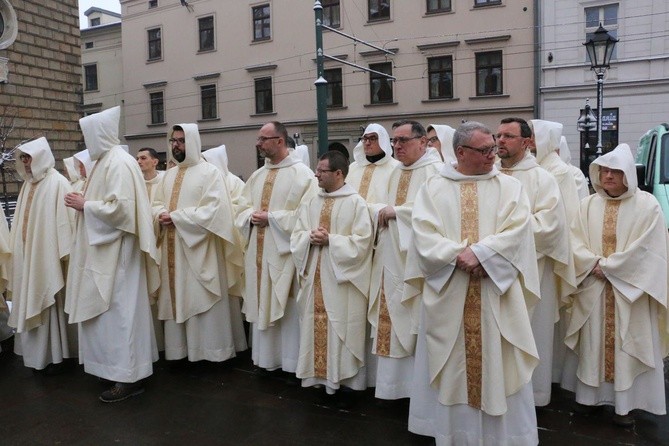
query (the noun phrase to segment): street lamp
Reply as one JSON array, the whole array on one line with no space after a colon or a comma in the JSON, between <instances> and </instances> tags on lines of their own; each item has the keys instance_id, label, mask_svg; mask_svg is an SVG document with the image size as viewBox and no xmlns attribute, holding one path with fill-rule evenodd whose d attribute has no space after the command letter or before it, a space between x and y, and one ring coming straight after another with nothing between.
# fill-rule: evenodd
<instances>
[{"instance_id":1,"label":"street lamp","mask_svg":"<svg viewBox=\"0 0 669 446\"><path fill-rule=\"evenodd\" d=\"M597 77L597 154L599 157L602 153L602 134L603 94L604 74L609 67L609 63L618 39L612 37L600 23L599 27L588 41L584 43L591 63L591 68L595 73Z\"/></svg>"},{"instance_id":2,"label":"street lamp","mask_svg":"<svg viewBox=\"0 0 669 446\"><path fill-rule=\"evenodd\" d=\"M589 102L589 97L586 100L585 106L577 121L577 127L578 131L584 133L585 144L580 149L580 166L585 175L588 176L588 166L593 160L590 153L589 138L589 132L597 127L597 118L592 111Z\"/></svg>"}]
</instances>

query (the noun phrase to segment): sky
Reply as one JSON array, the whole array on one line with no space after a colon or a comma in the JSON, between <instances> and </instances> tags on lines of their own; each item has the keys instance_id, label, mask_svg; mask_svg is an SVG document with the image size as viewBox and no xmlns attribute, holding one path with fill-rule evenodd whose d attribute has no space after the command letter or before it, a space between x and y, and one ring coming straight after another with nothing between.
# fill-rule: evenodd
<instances>
[{"instance_id":1,"label":"sky","mask_svg":"<svg viewBox=\"0 0 669 446\"><path fill-rule=\"evenodd\" d=\"M79 11L80 27L82 28L87 27L87 20L83 13L91 7L96 7L104 9L118 13L121 13L121 8L119 0L79 0Z\"/></svg>"}]
</instances>

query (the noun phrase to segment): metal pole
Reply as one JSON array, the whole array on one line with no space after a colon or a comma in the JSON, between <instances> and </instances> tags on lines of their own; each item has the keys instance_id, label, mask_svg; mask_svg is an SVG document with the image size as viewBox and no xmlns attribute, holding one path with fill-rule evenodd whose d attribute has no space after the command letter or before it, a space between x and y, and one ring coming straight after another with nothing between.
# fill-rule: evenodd
<instances>
[{"instance_id":1,"label":"metal pole","mask_svg":"<svg viewBox=\"0 0 669 446\"><path fill-rule=\"evenodd\" d=\"M603 94L604 74L603 70L597 70L596 75L597 73L597 141L596 152L597 156L602 156L602 126L603 104Z\"/></svg>"},{"instance_id":2,"label":"metal pole","mask_svg":"<svg viewBox=\"0 0 669 446\"><path fill-rule=\"evenodd\" d=\"M324 70L323 43L322 31L323 9L319 0L316 0L313 8L315 12L316 47L317 65L317 80L313 83L316 85L317 105L318 139L318 153L319 157L328 150L327 106L327 82L323 75Z\"/></svg>"}]
</instances>

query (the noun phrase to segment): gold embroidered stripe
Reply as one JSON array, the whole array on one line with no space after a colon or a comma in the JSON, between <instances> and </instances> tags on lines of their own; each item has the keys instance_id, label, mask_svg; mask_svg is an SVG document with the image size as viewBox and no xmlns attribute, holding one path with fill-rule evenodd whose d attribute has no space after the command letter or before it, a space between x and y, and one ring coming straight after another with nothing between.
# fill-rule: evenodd
<instances>
[{"instance_id":1,"label":"gold embroidered stripe","mask_svg":"<svg viewBox=\"0 0 669 446\"><path fill-rule=\"evenodd\" d=\"M605 316L604 339L604 377L606 382L613 383L615 374L615 340L616 336L615 327L615 299L611 283L607 281L605 289ZM617 238L616 234L618 213L620 204L620 200L607 200L605 208L602 235L602 243L603 255L607 257L616 252Z\"/></svg>"},{"instance_id":2,"label":"gold embroidered stripe","mask_svg":"<svg viewBox=\"0 0 669 446\"><path fill-rule=\"evenodd\" d=\"M481 279L470 277L464 307L463 317L467 383L468 404L476 409L481 409L482 375L482 345L481 322ZM461 208L461 240L468 239L468 246L479 241L479 221L477 182L466 182L461 184L460 198Z\"/></svg>"},{"instance_id":3,"label":"gold embroidered stripe","mask_svg":"<svg viewBox=\"0 0 669 446\"><path fill-rule=\"evenodd\" d=\"M361 197L366 200L369 188L376 165L374 164L370 164L366 166L361 180L360 189L358 192Z\"/></svg>"},{"instance_id":4,"label":"gold embroidered stripe","mask_svg":"<svg viewBox=\"0 0 669 446\"><path fill-rule=\"evenodd\" d=\"M259 298L261 288L262 268L262 264L264 249L265 227L256 226L256 263L257 285L257 293ZM268 172L264 182L261 196L260 211L268 211L274 185L279 169L268 169Z\"/></svg>"},{"instance_id":5,"label":"gold embroidered stripe","mask_svg":"<svg viewBox=\"0 0 669 446\"><path fill-rule=\"evenodd\" d=\"M166 231L167 235L167 253L169 285L171 300L173 317L176 321L176 307L175 276L175 244L176 234L174 225L168 226ZM178 202L180 191L187 168L179 166L172 190L168 210L170 213L177 209Z\"/></svg>"},{"instance_id":6,"label":"gold embroidered stripe","mask_svg":"<svg viewBox=\"0 0 669 446\"><path fill-rule=\"evenodd\" d=\"M413 170L403 170L399 179L398 188L396 193L395 206L401 206L405 204L411 179L412 178Z\"/></svg>"},{"instance_id":7,"label":"gold embroidered stripe","mask_svg":"<svg viewBox=\"0 0 669 446\"><path fill-rule=\"evenodd\" d=\"M507 175L512 176L513 169L499 168L500 172Z\"/></svg>"},{"instance_id":8,"label":"gold embroidered stripe","mask_svg":"<svg viewBox=\"0 0 669 446\"><path fill-rule=\"evenodd\" d=\"M324 302L321 280L321 260L322 248L320 248L314 278L314 369L315 377L322 378L327 378L327 359L328 353L327 349L328 323L327 313ZM334 203L334 198L326 198L319 217L319 226L324 227L329 233L331 220L332 210Z\"/></svg>"},{"instance_id":9,"label":"gold embroidered stripe","mask_svg":"<svg viewBox=\"0 0 669 446\"><path fill-rule=\"evenodd\" d=\"M25 246L25 243L27 236L28 225L31 206L37 186L37 183L30 183L30 188L29 192L24 209L24 213L22 225L22 240Z\"/></svg>"},{"instance_id":10,"label":"gold embroidered stripe","mask_svg":"<svg viewBox=\"0 0 669 446\"><path fill-rule=\"evenodd\" d=\"M382 356L390 356L390 338L392 325L387 305L383 283L384 278L382 274L381 285L379 309L379 315L377 325L377 333L376 354Z\"/></svg>"}]
</instances>

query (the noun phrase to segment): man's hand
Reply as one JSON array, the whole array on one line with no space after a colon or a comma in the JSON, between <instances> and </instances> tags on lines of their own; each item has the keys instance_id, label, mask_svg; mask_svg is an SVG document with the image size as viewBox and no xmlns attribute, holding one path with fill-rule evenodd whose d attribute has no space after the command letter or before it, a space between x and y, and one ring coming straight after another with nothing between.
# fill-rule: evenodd
<instances>
[{"instance_id":1,"label":"man's hand","mask_svg":"<svg viewBox=\"0 0 669 446\"><path fill-rule=\"evenodd\" d=\"M264 211L256 211L251 214L251 224L257 226L261 227L265 227L268 226L268 212Z\"/></svg>"},{"instance_id":2,"label":"man's hand","mask_svg":"<svg viewBox=\"0 0 669 446\"><path fill-rule=\"evenodd\" d=\"M474 277L483 277L481 271L485 272L481 266L478 259L470 247L466 247L456 258L456 266L464 271L469 274L474 275ZM480 274L477 276L474 274Z\"/></svg>"},{"instance_id":3,"label":"man's hand","mask_svg":"<svg viewBox=\"0 0 669 446\"><path fill-rule=\"evenodd\" d=\"M158 220L160 225L165 227L169 226L173 226L173 223L170 215L169 212L165 211L158 216Z\"/></svg>"},{"instance_id":4,"label":"man's hand","mask_svg":"<svg viewBox=\"0 0 669 446\"><path fill-rule=\"evenodd\" d=\"M83 211L85 200L82 194L77 192L71 192L66 194L64 200L66 206L74 209L78 211Z\"/></svg>"},{"instance_id":5,"label":"man's hand","mask_svg":"<svg viewBox=\"0 0 669 446\"><path fill-rule=\"evenodd\" d=\"M396 219L396 213L394 207L390 206L387 206L380 210L378 214L378 218L379 226L383 227L387 227L390 219Z\"/></svg>"},{"instance_id":6,"label":"man's hand","mask_svg":"<svg viewBox=\"0 0 669 446\"><path fill-rule=\"evenodd\" d=\"M591 271L590 274L601 280L607 280L605 275L599 265L599 261L598 260L595 266Z\"/></svg>"},{"instance_id":7,"label":"man's hand","mask_svg":"<svg viewBox=\"0 0 669 446\"><path fill-rule=\"evenodd\" d=\"M319 227L318 229L311 231L310 236L310 241L312 245L321 246L325 246L329 244L329 234L327 230L323 227Z\"/></svg>"}]
</instances>

